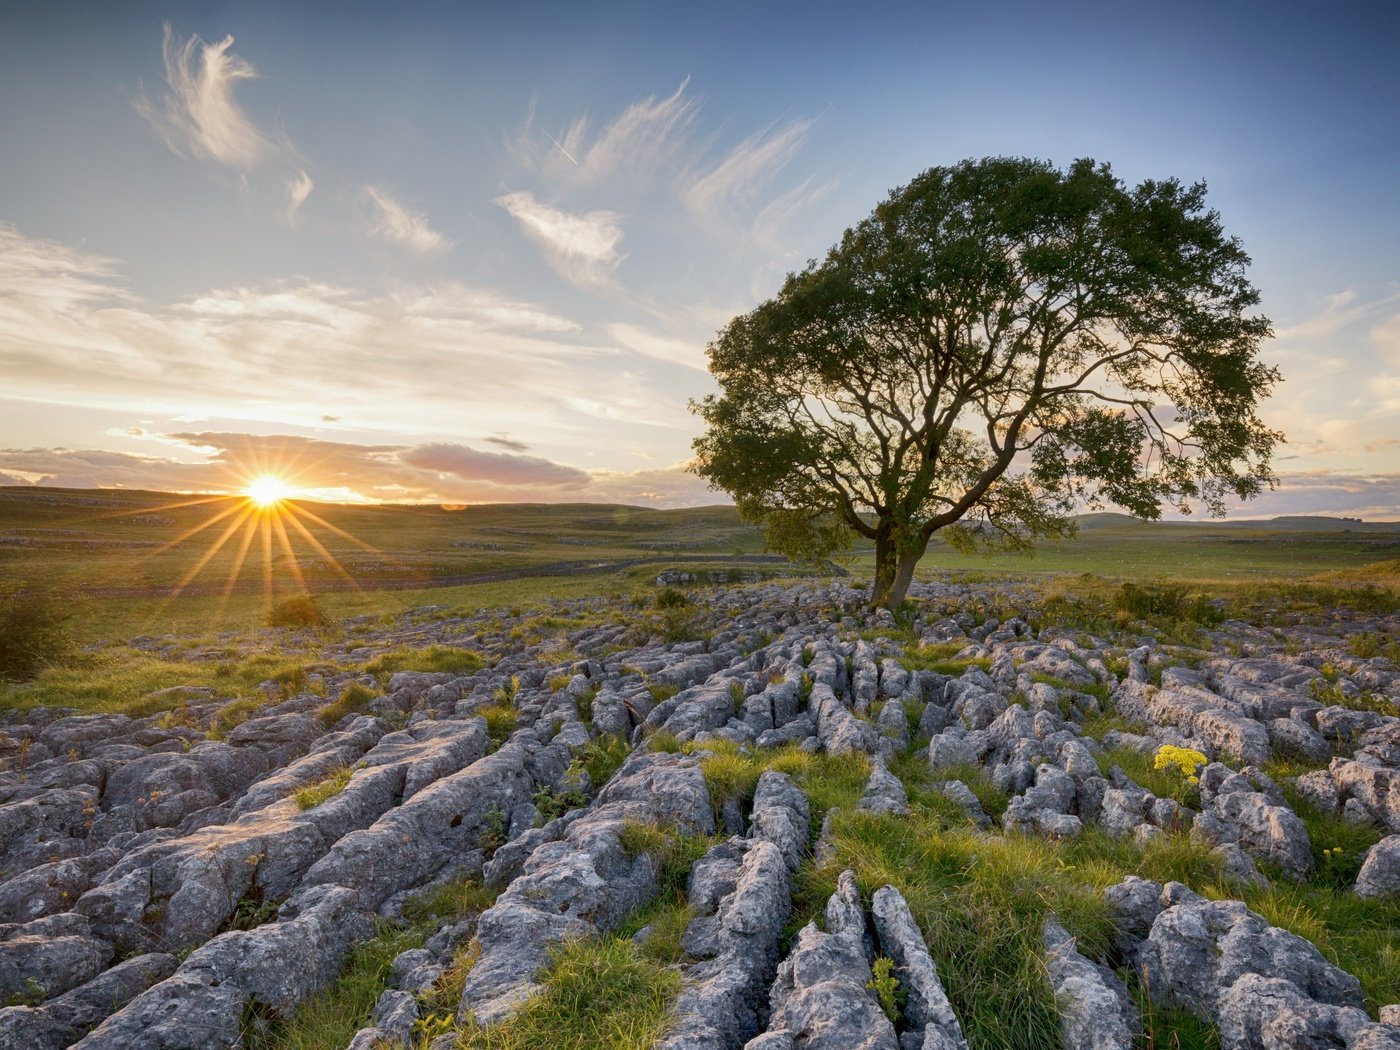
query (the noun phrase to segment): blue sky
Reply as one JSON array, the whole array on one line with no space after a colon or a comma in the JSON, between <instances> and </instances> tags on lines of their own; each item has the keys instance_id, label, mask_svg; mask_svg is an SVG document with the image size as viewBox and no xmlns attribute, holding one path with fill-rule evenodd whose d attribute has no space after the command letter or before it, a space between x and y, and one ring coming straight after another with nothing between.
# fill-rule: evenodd
<instances>
[{"instance_id":1,"label":"blue sky","mask_svg":"<svg viewBox=\"0 0 1400 1050\"><path fill-rule=\"evenodd\" d=\"M1242 511L1247 515L1316 511L1400 518L1400 80L1394 73L1400 11L1394 4L908 4L504 5L56 4L0 16L0 481L196 489L234 486L251 463L289 471L306 490L352 498L610 500L673 506L717 499L682 469L697 426L685 403L710 391L702 347L723 322L774 292L783 274L822 252L888 192L928 166L995 154L1108 160L1122 178L1205 179L1227 229L1244 241L1277 336L1266 353L1285 375L1264 416L1290 437L1277 462L1284 486Z\"/></svg>"}]
</instances>

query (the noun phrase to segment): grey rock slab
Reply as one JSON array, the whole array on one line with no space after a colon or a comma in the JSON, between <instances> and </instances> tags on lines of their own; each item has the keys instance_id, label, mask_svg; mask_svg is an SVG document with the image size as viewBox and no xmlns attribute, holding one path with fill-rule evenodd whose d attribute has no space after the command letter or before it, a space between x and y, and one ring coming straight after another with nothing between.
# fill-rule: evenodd
<instances>
[{"instance_id":1,"label":"grey rock slab","mask_svg":"<svg viewBox=\"0 0 1400 1050\"><path fill-rule=\"evenodd\" d=\"M536 783L527 768L531 747L518 735L499 749L458 772L434 782L397 807L388 811L370 827L346 833L307 871L302 885L337 885L355 888L369 907L377 908L390 894L426 882L457 855L474 847L489 812L509 813L515 806L528 801Z\"/></svg>"},{"instance_id":2,"label":"grey rock slab","mask_svg":"<svg viewBox=\"0 0 1400 1050\"><path fill-rule=\"evenodd\" d=\"M1246 973L1288 981L1309 999L1337 1006L1364 1006L1359 980L1328 962L1310 941L1273 926L1239 901L1209 901L1197 899L1171 905L1158 915L1139 956L1139 965L1149 975L1147 985L1155 1001L1184 1007L1213 1023L1220 1016L1219 997Z\"/></svg>"},{"instance_id":3,"label":"grey rock slab","mask_svg":"<svg viewBox=\"0 0 1400 1050\"><path fill-rule=\"evenodd\" d=\"M1246 973L1224 991L1219 1000L1218 1025L1222 1047L1231 1050L1323 1050L1330 1047L1354 1046L1353 1038L1370 1025L1370 1019L1364 1010L1354 1006L1339 1006L1316 1001L1303 994L1297 986L1287 980Z\"/></svg>"},{"instance_id":4,"label":"grey rock slab","mask_svg":"<svg viewBox=\"0 0 1400 1050\"><path fill-rule=\"evenodd\" d=\"M22 1001L30 997L51 998L85 983L98 975L113 958L114 950L111 944L94 936L91 923L82 915L67 912L32 920L27 923L0 927L0 1003L15 998Z\"/></svg>"},{"instance_id":5,"label":"grey rock slab","mask_svg":"<svg viewBox=\"0 0 1400 1050\"><path fill-rule=\"evenodd\" d=\"M906 992L904 1015L922 1050L968 1050L960 1024L938 976L936 965L904 898L892 885L877 890L872 899L872 917L882 952L894 962L896 975Z\"/></svg>"},{"instance_id":6,"label":"grey rock slab","mask_svg":"<svg viewBox=\"0 0 1400 1050\"><path fill-rule=\"evenodd\" d=\"M121 962L84 984L50 1000L39 1008L19 1007L0 1010L0 1045L31 1050L60 1050L77 1042L121 1005L172 973L178 964L175 958L167 954L146 954Z\"/></svg>"},{"instance_id":7,"label":"grey rock slab","mask_svg":"<svg viewBox=\"0 0 1400 1050\"><path fill-rule=\"evenodd\" d=\"M1060 1012L1060 1028L1066 1050L1132 1050L1139 1030L1139 1016L1125 990L1111 972L1095 964L1078 952L1074 938L1055 919L1047 919L1042 936L1048 973Z\"/></svg>"},{"instance_id":8,"label":"grey rock slab","mask_svg":"<svg viewBox=\"0 0 1400 1050\"><path fill-rule=\"evenodd\" d=\"M714 880L733 888L716 902L713 892L691 894L691 903L699 912L688 927L682 942L687 953L695 961L682 968L687 984L675 1003L672 1025L666 1036L656 1044L658 1050L735 1050L760 1030L767 1002L767 990L776 969L779 941L791 906L789 870L780 850L772 843L762 839L743 842L735 840L714 848L711 853L723 852L733 875Z\"/></svg>"},{"instance_id":9,"label":"grey rock slab","mask_svg":"<svg viewBox=\"0 0 1400 1050\"><path fill-rule=\"evenodd\" d=\"M866 987L872 977L865 942L867 935L858 897L853 901L854 881L850 871L842 874L838 891L828 903L828 932L822 932L812 923L801 929L792 952L780 965L770 996L771 1012L768 1030L778 1038L749 1046L783 1045L783 1035L791 1039L791 1045L809 1050L900 1050L895 1030Z\"/></svg>"},{"instance_id":10,"label":"grey rock slab","mask_svg":"<svg viewBox=\"0 0 1400 1050\"><path fill-rule=\"evenodd\" d=\"M334 980L352 943L372 935L372 919L353 891L340 887L315 887L285 904L277 921L249 931L232 931L218 936L190 955L173 975L134 998L78 1044L86 1050L124 1050L134 1046L181 1050L241 1046L240 1022L244 1005L251 999L284 1013Z\"/></svg>"},{"instance_id":11,"label":"grey rock slab","mask_svg":"<svg viewBox=\"0 0 1400 1050\"><path fill-rule=\"evenodd\" d=\"M1391 835L1383 839L1369 850L1357 876L1354 891L1360 897L1382 899L1400 897L1400 835Z\"/></svg>"}]
</instances>

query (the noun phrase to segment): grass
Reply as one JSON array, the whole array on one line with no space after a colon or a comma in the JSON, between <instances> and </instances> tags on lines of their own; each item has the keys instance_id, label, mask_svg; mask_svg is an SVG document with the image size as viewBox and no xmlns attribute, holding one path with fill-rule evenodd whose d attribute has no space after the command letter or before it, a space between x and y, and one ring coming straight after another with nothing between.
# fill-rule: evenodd
<instances>
[{"instance_id":1,"label":"grass","mask_svg":"<svg viewBox=\"0 0 1400 1050\"><path fill-rule=\"evenodd\" d=\"M486 658L473 650L437 643L422 648L400 648L383 654L364 665L364 671L377 676L388 675L400 671L469 674L487 666Z\"/></svg>"},{"instance_id":2,"label":"grass","mask_svg":"<svg viewBox=\"0 0 1400 1050\"><path fill-rule=\"evenodd\" d=\"M317 716L328 729L334 726L347 715L363 713L369 710L370 705L380 694L361 683L356 682L348 685L337 700L322 706L316 712Z\"/></svg>"},{"instance_id":3,"label":"grass","mask_svg":"<svg viewBox=\"0 0 1400 1050\"><path fill-rule=\"evenodd\" d=\"M474 879L455 880L409 902L405 909L405 922L380 921L374 936L354 946L336 983L302 1003L289 1017L274 1019L266 1028L244 1033L249 1050L339 1050L348 1044L357 1031L368 1024L377 999L386 986L392 962L399 953L421 946L437 928L483 910L493 902L495 895Z\"/></svg>"},{"instance_id":4,"label":"grass","mask_svg":"<svg viewBox=\"0 0 1400 1050\"><path fill-rule=\"evenodd\" d=\"M838 806L853 806L862 795L870 772L869 761L864 754L833 755L807 753L794 743L770 750L745 749L728 740L716 740L700 745L686 745L686 749L709 752L699 763L717 816L727 801L736 798L745 809L751 805L758 780L764 771L772 769L789 775L808 797L814 838L827 812Z\"/></svg>"},{"instance_id":5,"label":"grass","mask_svg":"<svg viewBox=\"0 0 1400 1050\"><path fill-rule=\"evenodd\" d=\"M347 767L333 771L317 781L302 788L295 792L293 797L300 810L308 810L327 801L343 792L353 776L353 770Z\"/></svg>"},{"instance_id":6,"label":"grass","mask_svg":"<svg viewBox=\"0 0 1400 1050\"><path fill-rule=\"evenodd\" d=\"M824 864L807 867L799 874L798 925L819 914L842 869L851 868L866 899L884 884L894 885L904 895L938 965L943 982L973 1050L1009 1047L1053 1047L1059 1045L1058 1012L1040 961L1039 930L1052 912L1079 938L1083 950L1090 954L1107 949L1112 933L1111 916L1102 897L1063 866L1056 845L1040 838L983 836L939 811L917 811L909 819L845 809L833 818L831 842L836 855Z\"/></svg>"},{"instance_id":7,"label":"grass","mask_svg":"<svg viewBox=\"0 0 1400 1050\"><path fill-rule=\"evenodd\" d=\"M1184 805L1196 809L1200 808L1199 790L1191 781L1177 769L1156 769L1154 756L1145 754L1128 747L1105 748L1096 758L1101 771L1106 776L1113 766L1117 766L1136 783L1158 797L1171 798Z\"/></svg>"},{"instance_id":8,"label":"grass","mask_svg":"<svg viewBox=\"0 0 1400 1050\"><path fill-rule=\"evenodd\" d=\"M515 708L503 703L494 703L476 710L476 714L485 719L492 748L498 748L507 741L518 725L519 713Z\"/></svg>"},{"instance_id":9,"label":"grass","mask_svg":"<svg viewBox=\"0 0 1400 1050\"><path fill-rule=\"evenodd\" d=\"M929 671L952 676L959 676L970 667L976 666L989 671L991 664L989 660L982 658L957 658L956 654L966 647L966 642L954 641L923 646L909 646L898 660L907 671Z\"/></svg>"},{"instance_id":10,"label":"grass","mask_svg":"<svg viewBox=\"0 0 1400 1050\"><path fill-rule=\"evenodd\" d=\"M470 1027L460 1035L458 1046L475 1050L645 1050L662 1035L670 1017L671 1002L680 990L681 978L676 971L647 959L636 945L620 935L593 939L565 941L553 950L550 967L542 977L542 991L526 1000L517 1013L501 1025L484 1028Z\"/></svg>"}]
</instances>

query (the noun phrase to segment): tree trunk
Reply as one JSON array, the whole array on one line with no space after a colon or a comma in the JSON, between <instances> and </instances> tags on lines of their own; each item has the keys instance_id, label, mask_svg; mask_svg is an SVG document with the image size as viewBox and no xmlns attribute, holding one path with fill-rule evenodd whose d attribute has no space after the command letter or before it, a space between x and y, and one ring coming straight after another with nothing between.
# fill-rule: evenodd
<instances>
[{"instance_id":1,"label":"tree trunk","mask_svg":"<svg viewBox=\"0 0 1400 1050\"><path fill-rule=\"evenodd\" d=\"M884 608L894 611L904 602L915 568L923 550L902 550L895 537L882 533L876 537L876 566L871 595L871 608Z\"/></svg>"}]
</instances>

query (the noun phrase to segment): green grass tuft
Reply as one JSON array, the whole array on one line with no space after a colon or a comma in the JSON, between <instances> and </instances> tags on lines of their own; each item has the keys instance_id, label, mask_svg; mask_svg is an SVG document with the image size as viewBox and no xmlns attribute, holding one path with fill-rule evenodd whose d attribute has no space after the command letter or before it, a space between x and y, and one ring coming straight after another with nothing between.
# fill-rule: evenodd
<instances>
[{"instance_id":1,"label":"green grass tuft","mask_svg":"<svg viewBox=\"0 0 1400 1050\"><path fill-rule=\"evenodd\" d=\"M629 939L611 936L596 939L567 941L554 949L551 965L542 980L542 990L525 1001L517 1013L501 1025L483 1029L471 1025L462 1035L459 1045L477 1050L646 1050L662 1035L670 1017L671 1003L681 987L681 976L673 969L650 960Z\"/></svg>"},{"instance_id":2,"label":"green grass tuft","mask_svg":"<svg viewBox=\"0 0 1400 1050\"><path fill-rule=\"evenodd\" d=\"M336 770L317 781L298 790L293 797L300 810L308 810L340 794L348 784L353 775L353 770L348 767Z\"/></svg>"}]
</instances>

